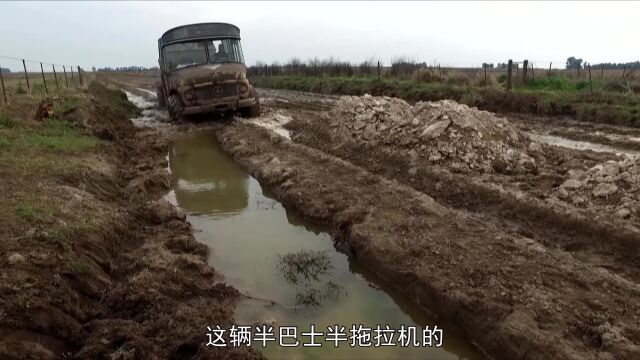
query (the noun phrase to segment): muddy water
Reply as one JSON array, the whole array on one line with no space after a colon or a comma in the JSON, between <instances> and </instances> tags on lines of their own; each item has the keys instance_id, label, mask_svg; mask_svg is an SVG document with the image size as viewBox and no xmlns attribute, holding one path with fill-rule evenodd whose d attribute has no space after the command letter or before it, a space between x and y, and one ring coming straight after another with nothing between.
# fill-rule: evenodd
<instances>
[{"instance_id":1,"label":"muddy water","mask_svg":"<svg viewBox=\"0 0 640 360\"><path fill-rule=\"evenodd\" d=\"M402 325L443 326L355 261L336 251L326 228L306 221L284 207L264 190L259 183L245 172L222 152L212 132L200 132L180 135L174 142L169 153L170 167L177 180L177 185L168 195L168 199L189 213L188 219L196 230L195 237L211 248L210 262L218 272L224 274L226 281L250 297L238 306L235 317L241 325L268 323L277 326L298 326L298 340L302 343L309 341L299 333L309 331L310 324L315 324L317 331L325 332L327 326L344 325L348 336L352 324L362 324L368 327L387 324L396 329ZM483 358L472 346L449 329L444 327L444 344L441 348L407 347L350 348L348 340L335 349L332 343L323 343L321 347L279 348L277 344L264 347L253 345L271 359L474 359ZM311 262L295 262L304 258Z\"/></svg>"},{"instance_id":2,"label":"muddy water","mask_svg":"<svg viewBox=\"0 0 640 360\"><path fill-rule=\"evenodd\" d=\"M617 155L626 154L634 156L639 156L640 152L632 150L621 149L611 146L591 142L574 140L558 136L551 135L533 134L529 134L534 140L552 145L578 150L589 150L597 152L607 152L617 154Z\"/></svg>"}]
</instances>

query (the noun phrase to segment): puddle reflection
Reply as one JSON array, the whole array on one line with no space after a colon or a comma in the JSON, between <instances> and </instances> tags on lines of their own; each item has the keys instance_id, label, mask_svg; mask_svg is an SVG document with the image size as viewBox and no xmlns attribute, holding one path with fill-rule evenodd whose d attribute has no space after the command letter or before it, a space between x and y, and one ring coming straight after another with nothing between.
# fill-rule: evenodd
<instances>
[{"instance_id":1,"label":"puddle reflection","mask_svg":"<svg viewBox=\"0 0 640 360\"><path fill-rule=\"evenodd\" d=\"M235 317L239 324L247 325L265 323L275 326L297 326L300 331L308 331L311 323L324 332L328 326L341 325L349 329L353 323L374 328L378 324L387 324L396 330L402 325L443 326L356 261L336 251L326 227L307 221L284 207L222 152L212 133L201 132L185 135L175 141L169 157L171 170L178 181L174 190L169 197L190 214L188 219L198 231L195 238L210 247L210 261L217 271L225 275L225 281L252 298L238 304ZM281 348L276 345L258 349L270 359L286 359L476 359L483 358L470 344L444 327L444 348L414 348L390 347L352 348L347 345L335 349L332 343L325 343L321 348Z\"/></svg>"},{"instance_id":2,"label":"puddle reflection","mask_svg":"<svg viewBox=\"0 0 640 360\"><path fill-rule=\"evenodd\" d=\"M177 202L184 208L192 212L203 214L213 214L228 215L240 212L246 209L248 205L248 186L249 176L230 159L222 153L215 138L212 134L204 137L201 133L185 134L174 141L170 149L169 158L172 172L177 176L177 184L174 190Z\"/></svg>"}]
</instances>

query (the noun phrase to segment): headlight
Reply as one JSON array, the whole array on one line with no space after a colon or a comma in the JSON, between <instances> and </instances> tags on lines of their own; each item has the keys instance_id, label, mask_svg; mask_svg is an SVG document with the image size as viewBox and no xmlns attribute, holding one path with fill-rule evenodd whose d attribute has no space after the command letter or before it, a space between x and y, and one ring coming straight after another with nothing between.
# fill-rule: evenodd
<instances>
[{"instance_id":1,"label":"headlight","mask_svg":"<svg viewBox=\"0 0 640 360\"><path fill-rule=\"evenodd\" d=\"M242 93L244 93L248 91L248 86L245 84L241 84L239 87L239 91Z\"/></svg>"},{"instance_id":2,"label":"headlight","mask_svg":"<svg viewBox=\"0 0 640 360\"><path fill-rule=\"evenodd\" d=\"M185 99L189 101L193 100L194 96L193 90L191 89L187 90L183 93Z\"/></svg>"}]
</instances>

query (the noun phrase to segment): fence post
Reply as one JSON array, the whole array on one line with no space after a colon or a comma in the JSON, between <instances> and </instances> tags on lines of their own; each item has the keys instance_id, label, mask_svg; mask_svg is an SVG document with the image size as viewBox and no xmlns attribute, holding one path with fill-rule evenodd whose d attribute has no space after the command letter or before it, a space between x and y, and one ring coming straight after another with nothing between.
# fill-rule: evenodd
<instances>
[{"instance_id":1,"label":"fence post","mask_svg":"<svg viewBox=\"0 0 640 360\"><path fill-rule=\"evenodd\" d=\"M379 60L377 63L377 76L379 82L381 79L381 65Z\"/></svg>"},{"instance_id":2,"label":"fence post","mask_svg":"<svg viewBox=\"0 0 640 360\"><path fill-rule=\"evenodd\" d=\"M577 79L581 78L580 77L580 66L581 68L580 64L577 68Z\"/></svg>"},{"instance_id":3,"label":"fence post","mask_svg":"<svg viewBox=\"0 0 640 360\"><path fill-rule=\"evenodd\" d=\"M0 65L0 80L2 87L3 95L4 99L4 103L7 104L7 98L5 88L4 81L2 73L2 69Z\"/></svg>"},{"instance_id":4,"label":"fence post","mask_svg":"<svg viewBox=\"0 0 640 360\"><path fill-rule=\"evenodd\" d=\"M48 95L49 94L44 73L42 62L40 63L41 67L41 72L42 76L45 89L45 93Z\"/></svg>"},{"instance_id":5,"label":"fence post","mask_svg":"<svg viewBox=\"0 0 640 360\"><path fill-rule=\"evenodd\" d=\"M25 71L25 76L28 89L29 96L30 94L31 96L31 92L30 85L28 75L26 67L26 64L24 59L22 59L24 71Z\"/></svg>"},{"instance_id":6,"label":"fence post","mask_svg":"<svg viewBox=\"0 0 640 360\"><path fill-rule=\"evenodd\" d=\"M601 72L600 79L604 78L603 77L604 65L603 63L601 66Z\"/></svg>"},{"instance_id":7,"label":"fence post","mask_svg":"<svg viewBox=\"0 0 640 360\"><path fill-rule=\"evenodd\" d=\"M81 72L81 68L78 66L77 65L78 74L81 88L83 85L83 81Z\"/></svg>"},{"instance_id":8,"label":"fence post","mask_svg":"<svg viewBox=\"0 0 640 360\"><path fill-rule=\"evenodd\" d=\"M622 77L623 81L626 73L626 64L624 64Z\"/></svg>"},{"instance_id":9,"label":"fence post","mask_svg":"<svg viewBox=\"0 0 640 360\"><path fill-rule=\"evenodd\" d=\"M439 81L442 82L442 70L440 64L438 64L439 77Z\"/></svg>"},{"instance_id":10,"label":"fence post","mask_svg":"<svg viewBox=\"0 0 640 360\"><path fill-rule=\"evenodd\" d=\"M532 80L535 81L535 68L533 62L531 64L531 68Z\"/></svg>"},{"instance_id":11,"label":"fence post","mask_svg":"<svg viewBox=\"0 0 640 360\"><path fill-rule=\"evenodd\" d=\"M65 78L65 83L67 88L69 87L68 82L68 80L66 70L66 66L63 65L64 76Z\"/></svg>"},{"instance_id":12,"label":"fence post","mask_svg":"<svg viewBox=\"0 0 640 360\"><path fill-rule=\"evenodd\" d=\"M523 85L526 81L527 74L528 68L528 60L525 59L523 63L523 75L522 79L523 81Z\"/></svg>"},{"instance_id":13,"label":"fence post","mask_svg":"<svg viewBox=\"0 0 640 360\"><path fill-rule=\"evenodd\" d=\"M508 62L507 75L507 90L511 90L512 86L512 68L513 62L510 58Z\"/></svg>"},{"instance_id":14,"label":"fence post","mask_svg":"<svg viewBox=\"0 0 640 360\"><path fill-rule=\"evenodd\" d=\"M56 89L59 90L59 88L57 76L55 68L55 65L52 64L54 77L56 85Z\"/></svg>"},{"instance_id":15,"label":"fence post","mask_svg":"<svg viewBox=\"0 0 640 360\"><path fill-rule=\"evenodd\" d=\"M591 67L589 63L588 68L589 77L590 87L590 92L592 96L593 94L592 80L591 73Z\"/></svg>"},{"instance_id":16,"label":"fence post","mask_svg":"<svg viewBox=\"0 0 640 360\"><path fill-rule=\"evenodd\" d=\"M552 77L551 76L551 74L552 62L550 62L548 73L548 78Z\"/></svg>"}]
</instances>

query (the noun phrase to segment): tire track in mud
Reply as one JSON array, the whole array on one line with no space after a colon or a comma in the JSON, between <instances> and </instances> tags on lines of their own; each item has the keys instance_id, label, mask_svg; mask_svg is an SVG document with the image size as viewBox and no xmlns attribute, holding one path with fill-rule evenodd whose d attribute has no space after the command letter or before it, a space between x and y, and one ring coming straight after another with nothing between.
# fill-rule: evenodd
<instances>
[{"instance_id":1,"label":"tire track in mud","mask_svg":"<svg viewBox=\"0 0 640 360\"><path fill-rule=\"evenodd\" d=\"M363 143L341 143L336 146L321 120L307 112L305 121L294 120L289 126L294 132L294 141L318 149L362 167L380 176L398 181L430 196L446 206L470 212L490 223L510 233L518 234L549 247L566 251L583 261L606 268L635 282L640 280L640 259L637 254L640 247L640 232L623 220L609 217L595 220L591 214L564 203L548 203L522 191L503 187L505 179L498 180L493 184L467 176L449 173L424 162L412 162L404 155L387 148L370 146ZM552 179L535 178L541 181L560 181ZM411 168L415 173L410 175Z\"/></svg>"},{"instance_id":2,"label":"tire track in mud","mask_svg":"<svg viewBox=\"0 0 640 360\"><path fill-rule=\"evenodd\" d=\"M504 230L502 226L464 208L456 209L440 204L423 192L373 173L346 161L303 145L292 143L254 125L236 123L219 130L218 137L223 148L275 193L280 200L308 216L333 225L337 242L360 261L401 290L417 303L446 320L453 322L488 354L497 358L521 359L572 358L628 358L639 355L640 327L638 323L640 292L638 284L601 268L581 261L568 252L545 246L524 235Z\"/></svg>"}]
</instances>

